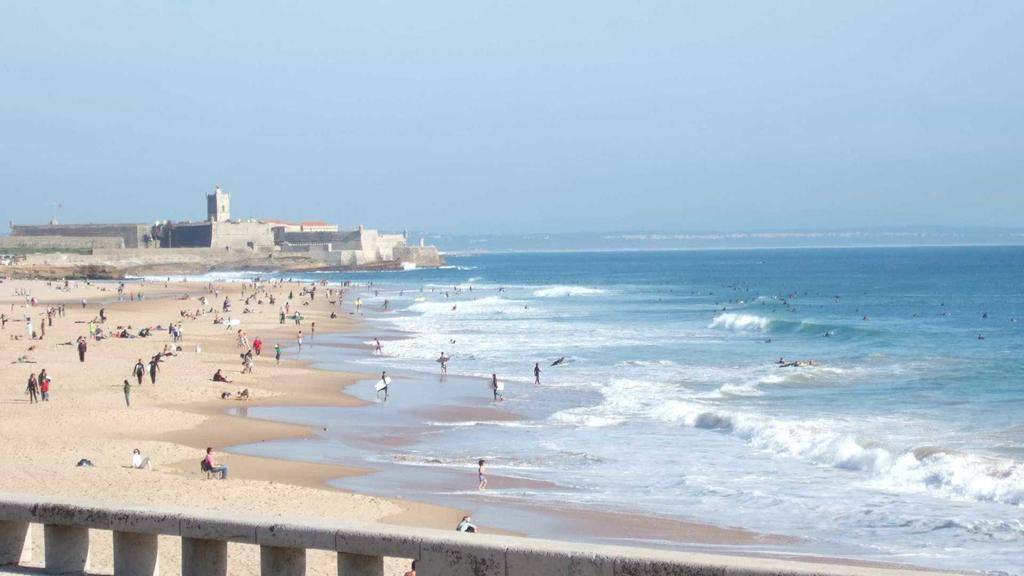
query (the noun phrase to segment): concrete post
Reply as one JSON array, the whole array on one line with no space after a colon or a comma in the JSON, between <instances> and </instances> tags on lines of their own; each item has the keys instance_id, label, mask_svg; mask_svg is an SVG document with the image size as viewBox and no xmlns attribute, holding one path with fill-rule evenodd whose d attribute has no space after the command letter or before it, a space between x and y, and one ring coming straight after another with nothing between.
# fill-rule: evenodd
<instances>
[{"instance_id":1,"label":"concrete post","mask_svg":"<svg viewBox=\"0 0 1024 576\"><path fill-rule=\"evenodd\" d=\"M383 557L379 556L370 556L355 554L350 554L338 552L338 576L383 576Z\"/></svg>"},{"instance_id":2,"label":"concrete post","mask_svg":"<svg viewBox=\"0 0 1024 576\"><path fill-rule=\"evenodd\" d=\"M48 574L83 574L87 571L89 562L89 533L88 528L76 526L50 525L44 525L44 549L45 563L44 572Z\"/></svg>"},{"instance_id":3,"label":"concrete post","mask_svg":"<svg viewBox=\"0 0 1024 576\"><path fill-rule=\"evenodd\" d=\"M159 572L158 551L158 534L145 534L115 531L113 537L114 571L115 576L158 576Z\"/></svg>"},{"instance_id":4,"label":"concrete post","mask_svg":"<svg viewBox=\"0 0 1024 576\"><path fill-rule=\"evenodd\" d=\"M306 569L306 550L302 548L288 548L262 545L261 550L261 576L304 576Z\"/></svg>"},{"instance_id":5,"label":"concrete post","mask_svg":"<svg viewBox=\"0 0 1024 576\"><path fill-rule=\"evenodd\" d=\"M181 555L182 561L181 572L182 576L227 576L227 541L211 540L181 537L182 548Z\"/></svg>"},{"instance_id":6,"label":"concrete post","mask_svg":"<svg viewBox=\"0 0 1024 576\"><path fill-rule=\"evenodd\" d=\"M0 521L0 565L15 565L30 562L32 554L32 541L29 523Z\"/></svg>"}]
</instances>

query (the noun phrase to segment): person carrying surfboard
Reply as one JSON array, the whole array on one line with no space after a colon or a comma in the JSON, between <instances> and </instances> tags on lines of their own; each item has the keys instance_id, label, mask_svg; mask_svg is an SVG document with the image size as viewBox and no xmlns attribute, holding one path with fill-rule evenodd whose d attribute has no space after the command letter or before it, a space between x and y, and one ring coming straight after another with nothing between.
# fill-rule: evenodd
<instances>
[{"instance_id":1,"label":"person carrying surfboard","mask_svg":"<svg viewBox=\"0 0 1024 576\"><path fill-rule=\"evenodd\" d=\"M491 384L493 395L495 401L500 401L504 399L500 392L503 386L497 379L496 373L492 374L492 379Z\"/></svg>"},{"instance_id":2,"label":"person carrying surfboard","mask_svg":"<svg viewBox=\"0 0 1024 576\"><path fill-rule=\"evenodd\" d=\"M382 371L381 377L377 384L375 385L375 389L378 395L382 392L385 394L383 399L385 402L388 398L389 389L388 390L391 379L387 376L386 371Z\"/></svg>"}]
</instances>

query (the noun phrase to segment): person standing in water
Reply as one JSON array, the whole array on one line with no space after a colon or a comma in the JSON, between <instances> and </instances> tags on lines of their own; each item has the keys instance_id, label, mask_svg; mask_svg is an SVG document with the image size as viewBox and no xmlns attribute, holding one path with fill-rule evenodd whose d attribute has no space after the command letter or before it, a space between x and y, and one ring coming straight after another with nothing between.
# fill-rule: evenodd
<instances>
[{"instance_id":1,"label":"person standing in water","mask_svg":"<svg viewBox=\"0 0 1024 576\"><path fill-rule=\"evenodd\" d=\"M535 362L535 365L533 371L535 378L535 385L539 385L541 384L540 379L541 370L539 366L539 362Z\"/></svg>"},{"instance_id":2,"label":"person standing in water","mask_svg":"<svg viewBox=\"0 0 1024 576\"><path fill-rule=\"evenodd\" d=\"M488 482L485 473L485 468L486 462L483 458L478 461L478 491L484 490L487 486Z\"/></svg>"},{"instance_id":3,"label":"person standing in water","mask_svg":"<svg viewBox=\"0 0 1024 576\"><path fill-rule=\"evenodd\" d=\"M493 395L495 401L499 401L503 400L503 398L499 391L500 385L495 372L492 376L491 386Z\"/></svg>"},{"instance_id":4,"label":"person standing in water","mask_svg":"<svg viewBox=\"0 0 1024 576\"><path fill-rule=\"evenodd\" d=\"M297 336L297 341L298 347L301 351L303 340L303 335L301 330L299 330Z\"/></svg>"},{"instance_id":5,"label":"person standing in water","mask_svg":"<svg viewBox=\"0 0 1024 576\"><path fill-rule=\"evenodd\" d=\"M441 366L441 371L443 375L447 375L447 363L449 358L444 355L446 354L442 351L440 356L438 360Z\"/></svg>"}]
</instances>

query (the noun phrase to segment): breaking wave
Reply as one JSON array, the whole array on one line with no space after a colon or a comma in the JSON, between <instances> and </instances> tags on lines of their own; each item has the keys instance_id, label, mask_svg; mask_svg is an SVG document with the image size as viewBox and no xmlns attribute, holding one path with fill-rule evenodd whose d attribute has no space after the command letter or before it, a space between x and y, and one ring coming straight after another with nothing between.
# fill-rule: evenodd
<instances>
[{"instance_id":1,"label":"breaking wave","mask_svg":"<svg viewBox=\"0 0 1024 576\"><path fill-rule=\"evenodd\" d=\"M877 443L863 440L833 430L828 420L793 422L755 415L713 409L696 403L673 401L653 408L652 415L655 419L696 428L720 431L739 437L754 447L768 452L847 470L868 472L875 487L897 491L921 492L956 500L990 501L1024 507L1024 464L1008 459L988 457L933 448L893 452Z\"/></svg>"},{"instance_id":2,"label":"breaking wave","mask_svg":"<svg viewBox=\"0 0 1024 576\"><path fill-rule=\"evenodd\" d=\"M576 296L589 296L605 294L606 290L602 289L577 286L569 286L557 285L535 290L532 294L534 297L543 298L552 298Z\"/></svg>"},{"instance_id":3,"label":"breaking wave","mask_svg":"<svg viewBox=\"0 0 1024 576\"><path fill-rule=\"evenodd\" d=\"M772 321L770 319L760 316L748 314L732 313L724 313L715 317L709 326L709 328L729 329L734 330L766 330Z\"/></svg>"}]
</instances>

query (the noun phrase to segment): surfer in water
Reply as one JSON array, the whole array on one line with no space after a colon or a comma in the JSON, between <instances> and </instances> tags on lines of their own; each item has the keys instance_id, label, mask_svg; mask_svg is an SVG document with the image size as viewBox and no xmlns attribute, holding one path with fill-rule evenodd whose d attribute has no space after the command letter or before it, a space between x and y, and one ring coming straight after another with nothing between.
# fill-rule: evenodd
<instances>
[{"instance_id":1,"label":"surfer in water","mask_svg":"<svg viewBox=\"0 0 1024 576\"><path fill-rule=\"evenodd\" d=\"M539 366L539 362L536 362L533 371L535 378L535 385L539 385L541 384L540 379L541 370Z\"/></svg>"},{"instance_id":2,"label":"surfer in water","mask_svg":"<svg viewBox=\"0 0 1024 576\"><path fill-rule=\"evenodd\" d=\"M377 386L377 390L378 397L382 391L383 393L383 400L387 401L389 393L389 388L390 378L387 376L386 371L382 371L381 378Z\"/></svg>"},{"instance_id":3,"label":"surfer in water","mask_svg":"<svg viewBox=\"0 0 1024 576\"><path fill-rule=\"evenodd\" d=\"M376 354L382 354L382 347L381 343L378 338L374 338L375 343L375 347L374 350Z\"/></svg>"},{"instance_id":4,"label":"surfer in water","mask_svg":"<svg viewBox=\"0 0 1024 576\"><path fill-rule=\"evenodd\" d=\"M444 352L442 351L437 361L441 367L441 373L445 376L447 373L447 363L450 358L446 356Z\"/></svg>"},{"instance_id":5,"label":"surfer in water","mask_svg":"<svg viewBox=\"0 0 1024 576\"><path fill-rule=\"evenodd\" d=\"M499 401L503 400L503 396L500 392L501 388L501 385L498 380L496 373L492 373L491 385L494 401Z\"/></svg>"},{"instance_id":6,"label":"surfer in water","mask_svg":"<svg viewBox=\"0 0 1024 576\"><path fill-rule=\"evenodd\" d=\"M553 362L552 361L551 367L560 365L566 361L566 357L563 356Z\"/></svg>"}]
</instances>

